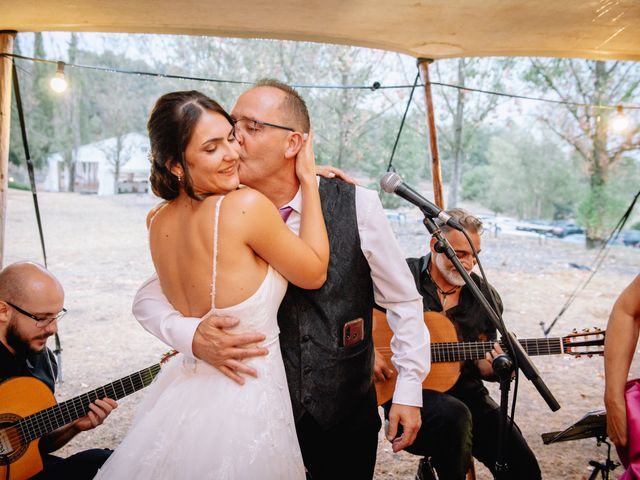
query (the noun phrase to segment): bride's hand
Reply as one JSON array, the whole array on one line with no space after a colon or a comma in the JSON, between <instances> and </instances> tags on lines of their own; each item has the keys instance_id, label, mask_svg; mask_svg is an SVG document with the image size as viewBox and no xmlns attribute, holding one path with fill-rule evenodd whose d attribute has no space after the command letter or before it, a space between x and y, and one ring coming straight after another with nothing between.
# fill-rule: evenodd
<instances>
[{"instance_id":1,"label":"bride's hand","mask_svg":"<svg viewBox=\"0 0 640 480\"><path fill-rule=\"evenodd\" d=\"M315 167L315 157L313 147L313 131L308 134L303 134L303 141L304 143L296 158L296 174L300 182L307 181L315 181L316 170Z\"/></svg>"},{"instance_id":2,"label":"bride's hand","mask_svg":"<svg viewBox=\"0 0 640 480\"><path fill-rule=\"evenodd\" d=\"M357 185L357 183L354 178L353 178L340 169L329 165L316 165L316 171L317 175L327 178L337 178L353 185Z\"/></svg>"}]
</instances>

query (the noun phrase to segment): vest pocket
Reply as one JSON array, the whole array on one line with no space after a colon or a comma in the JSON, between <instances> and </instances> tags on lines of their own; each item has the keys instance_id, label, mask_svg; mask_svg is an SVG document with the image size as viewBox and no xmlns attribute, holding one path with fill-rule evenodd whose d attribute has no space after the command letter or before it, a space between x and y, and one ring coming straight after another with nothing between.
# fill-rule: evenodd
<instances>
[{"instance_id":1,"label":"vest pocket","mask_svg":"<svg viewBox=\"0 0 640 480\"><path fill-rule=\"evenodd\" d=\"M337 359L342 360L348 359L362 355L366 353L370 350L371 346L370 340L369 342L367 338L365 338L357 344L351 346L343 347L338 347L336 350L335 355Z\"/></svg>"}]
</instances>

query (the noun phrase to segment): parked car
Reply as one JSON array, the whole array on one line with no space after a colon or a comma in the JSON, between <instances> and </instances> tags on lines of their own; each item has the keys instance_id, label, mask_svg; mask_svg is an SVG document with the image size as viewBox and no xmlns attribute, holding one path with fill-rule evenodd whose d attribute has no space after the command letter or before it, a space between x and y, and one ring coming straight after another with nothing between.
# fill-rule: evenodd
<instances>
[{"instance_id":1,"label":"parked car","mask_svg":"<svg viewBox=\"0 0 640 480\"><path fill-rule=\"evenodd\" d=\"M527 219L517 223L516 226L516 230L533 232L540 234L545 234L549 233L553 226L548 221L539 219Z\"/></svg>"},{"instance_id":2,"label":"parked car","mask_svg":"<svg viewBox=\"0 0 640 480\"><path fill-rule=\"evenodd\" d=\"M623 244L627 246L631 246L640 247L640 230L628 230L623 232Z\"/></svg>"},{"instance_id":3,"label":"parked car","mask_svg":"<svg viewBox=\"0 0 640 480\"><path fill-rule=\"evenodd\" d=\"M554 222L553 226L549 232L553 235L562 238L568 235L575 234L579 234L584 233L584 229L572 221L558 221Z\"/></svg>"}]
</instances>

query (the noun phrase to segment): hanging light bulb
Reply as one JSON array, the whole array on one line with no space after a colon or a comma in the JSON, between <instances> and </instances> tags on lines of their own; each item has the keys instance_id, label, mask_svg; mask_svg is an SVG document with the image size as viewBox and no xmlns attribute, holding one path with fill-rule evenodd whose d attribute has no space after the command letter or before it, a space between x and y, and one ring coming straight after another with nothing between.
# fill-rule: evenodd
<instances>
[{"instance_id":1,"label":"hanging light bulb","mask_svg":"<svg viewBox=\"0 0 640 480\"><path fill-rule=\"evenodd\" d=\"M616 109L616 113L612 117L609 124L612 131L619 134L625 133L628 130L630 122L628 117L624 114L622 105L618 105Z\"/></svg>"},{"instance_id":2,"label":"hanging light bulb","mask_svg":"<svg viewBox=\"0 0 640 480\"><path fill-rule=\"evenodd\" d=\"M65 63L63 62L57 62L57 70L54 76L50 81L50 86L55 92L60 93L64 92L68 88L68 83L65 77L64 69Z\"/></svg>"}]
</instances>

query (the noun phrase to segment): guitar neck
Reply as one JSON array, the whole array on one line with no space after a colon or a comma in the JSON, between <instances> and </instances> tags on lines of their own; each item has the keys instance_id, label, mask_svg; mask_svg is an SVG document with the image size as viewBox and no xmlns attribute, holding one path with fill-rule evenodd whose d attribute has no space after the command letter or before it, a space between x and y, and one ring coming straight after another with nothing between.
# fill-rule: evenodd
<instances>
[{"instance_id":1,"label":"guitar neck","mask_svg":"<svg viewBox=\"0 0 640 480\"><path fill-rule=\"evenodd\" d=\"M455 342L431 343L431 350L432 362L455 362L467 360L473 360L485 358L485 353L491 351L495 342L491 341L483 342ZM526 353L531 356L542 355L552 355L564 353L562 338L541 338L539 339L521 339L519 341ZM498 342L505 352L508 350L505 346L502 341Z\"/></svg>"},{"instance_id":2,"label":"guitar neck","mask_svg":"<svg viewBox=\"0 0 640 480\"><path fill-rule=\"evenodd\" d=\"M127 396L149 385L161 369L161 364L159 363L74 398L28 416L20 420L16 425L19 429L25 443L41 437L86 415L89 409L89 404L95 401L106 397L117 400Z\"/></svg>"}]
</instances>

